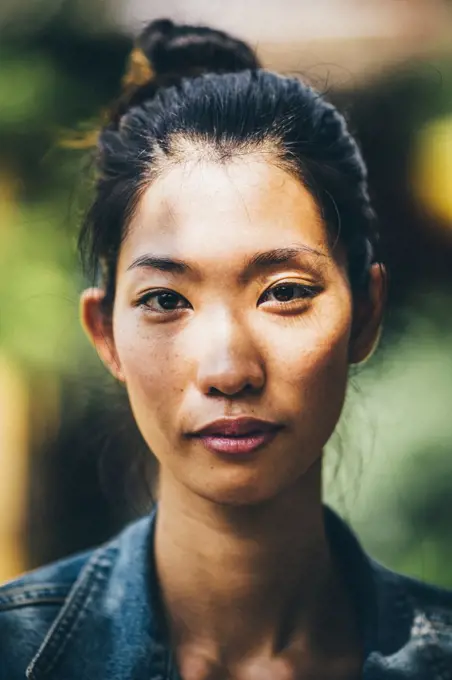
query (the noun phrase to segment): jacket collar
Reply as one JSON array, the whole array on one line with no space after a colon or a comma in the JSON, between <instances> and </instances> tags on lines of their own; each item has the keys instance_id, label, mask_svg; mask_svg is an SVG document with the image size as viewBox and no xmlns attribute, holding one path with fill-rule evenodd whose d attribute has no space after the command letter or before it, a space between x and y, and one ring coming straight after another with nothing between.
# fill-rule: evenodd
<instances>
[{"instance_id":1,"label":"jacket collar","mask_svg":"<svg viewBox=\"0 0 452 680\"><path fill-rule=\"evenodd\" d=\"M156 509L151 514L131 524L115 539L94 551L89 561L83 569L39 650L27 669L28 680L49 680L81 678L85 680L166 680L172 677L171 661L153 556ZM412 609L399 579L372 560L364 553L357 539L344 522L329 508L325 507L325 523L328 539L356 605L365 640L365 655L376 670L384 662L384 657L395 653L409 637L412 615Z\"/></svg>"},{"instance_id":2,"label":"jacket collar","mask_svg":"<svg viewBox=\"0 0 452 680\"><path fill-rule=\"evenodd\" d=\"M158 596L158 587L150 589L149 584L156 584L156 578L152 547L154 535L156 510L151 514L131 524L113 540L94 551L89 561L81 572L38 652L27 669L27 678L35 680L48 679L121 680L138 679L161 680L168 678L170 658L163 640L165 634L162 617L158 615L161 608Z\"/></svg>"}]
</instances>

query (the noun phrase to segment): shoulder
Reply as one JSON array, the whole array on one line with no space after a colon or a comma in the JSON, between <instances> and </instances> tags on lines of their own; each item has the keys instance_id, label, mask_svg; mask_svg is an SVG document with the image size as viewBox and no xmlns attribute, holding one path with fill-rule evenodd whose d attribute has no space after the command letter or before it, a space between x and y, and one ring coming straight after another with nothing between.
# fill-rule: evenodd
<instances>
[{"instance_id":1,"label":"shoulder","mask_svg":"<svg viewBox=\"0 0 452 680\"><path fill-rule=\"evenodd\" d=\"M443 645L447 653L452 666L452 590L433 585L410 577L397 575L402 589L406 592L407 598L411 605L413 617L411 633L413 637L435 640L439 644Z\"/></svg>"},{"instance_id":2,"label":"shoulder","mask_svg":"<svg viewBox=\"0 0 452 680\"><path fill-rule=\"evenodd\" d=\"M100 646L117 649L117 666L124 666L126 652L132 657L135 646L130 647L130 638L146 637L152 625L151 613L145 605L149 574L147 560L153 515L148 515L131 523L102 545L30 572L0 587L0 680L18 680L26 677L45 678L57 664L62 678L89 677L110 677L108 670L113 662L109 654L99 655ZM128 606L134 616L123 617ZM104 668L105 674L100 673L99 664Z\"/></svg>"},{"instance_id":3,"label":"shoulder","mask_svg":"<svg viewBox=\"0 0 452 680\"><path fill-rule=\"evenodd\" d=\"M25 677L25 669L28 661L36 653L58 614L81 571L90 558L92 551L86 551L35 570L0 586L0 680L14 680Z\"/></svg>"},{"instance_id":4,"label":"shoulder","mask_svg":"<svg viewBox=\"0 0 452 680\"><path fill-rule=\"evenodd\" d=\"M396 588L410 603L414 611L429 613L437 619L441 618L451 626L451 634L452 632L452 590L425 582L418 579L395 572L391 570L372 559L371 561L374 572L377 576L377 580L381 581L390 587Z\"/></svg>"},{"instance_id":5,"label":"shoulder","mask_svg":"<svg viewBox=\"0 0 452 680\"><path fill-rule=\"evenodd\" d=\"M407 678L429 677L436 678L452 678L452 591L392 571L371 559L378 591L379 626L380 630L379 641L380 662L384 658L385 668L390 668L395 672L410 669ZM373 661L378 661L378 653Z\"/></svg>"}]
</instances>

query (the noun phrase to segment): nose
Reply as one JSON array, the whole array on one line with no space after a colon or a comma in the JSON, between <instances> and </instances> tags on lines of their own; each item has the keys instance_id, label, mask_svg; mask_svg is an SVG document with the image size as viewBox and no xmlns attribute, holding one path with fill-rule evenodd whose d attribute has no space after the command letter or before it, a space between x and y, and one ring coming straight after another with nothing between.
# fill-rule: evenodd
<instances>
[{"instance_id":1,"label":"nose","mask_svg":"<svg viewBox=\"0 0 452 680\"><path fill-rule=\"evenodd\" d=\"M243 319L232 318L229 314L213 314L208 323L203 325L202 333L203 341L198 344L199 357L198 361L197 378L198 387L205 395L220 394L230 396L234 396L246 391L256 392L262 389L265 382L265 370L263 358L255 343L252 332Z\"/></svg>"}]
</instances>

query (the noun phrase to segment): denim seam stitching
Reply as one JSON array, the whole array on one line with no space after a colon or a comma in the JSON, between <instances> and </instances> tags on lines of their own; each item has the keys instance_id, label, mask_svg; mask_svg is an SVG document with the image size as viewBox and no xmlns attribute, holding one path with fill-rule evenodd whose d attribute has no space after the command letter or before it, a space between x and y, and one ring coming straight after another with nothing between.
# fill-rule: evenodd
<instances>
[{"instance_id":1,"label":"denim seam stitching","mask_svg":"<svg viewBox=\"0 0 452 680\"><path fill-rule=\"evenodd\" d=\"M39 584L18 588L17 587L5 592L0 598L0 612L5 608L10 609L16 605L21 606L25 604L39 604L41 599L54 598L59 598L64 600L69 592L73 584Z\"/></svg>"},{"instance_id":2,"label":"denim seam stitching","mask_svg":"<svg viewBox=\"0 0 452 680\"><path fill-rule=\"evenodd\" d=\"M60 597L56 596L54 597L42 598L30 600L25 600L21 602L13 601L10 603L4 603L0 608L0 613L17 609L33 606L39 606L52 604L56 604L63 605L65 601L66 597Z\"/></svg>"},{"instance_id":3,"label":"denim seam stitching","mask_svg":"<svg viewBox=\"0 0 452 680\"><path fill-rule=\"evenodd\" d=\"M0 595L0 603L4 597L8 597L11 595L20 594L24 592L44 590L63 589L69 589L75 581L75 578L73 581L59 582L48 582L25 584L21 586L13 585L9 587L7 586L2 586L3 591Z\"/></svg>"},{"instance_id":4,"label":"denim seam stitching","mask_svg":"<svg viewBox=\"0 0 452 680\"><path fill-rule=\"evenodd\" d=\"M66 602L66 606L61 611L52 625L42 643L40 648L27 669L27 678L37 680L41 676L51 673L62 654L67 644L76 632L94 595L101 583L106 577L106 572L111 566L113 553L116 549L112 547L102 550L101 554L94 555L83 570L78 579L78 588ZM48 658L52 651L56 651L53 657ZM74 586L77 587L77 581Z\"/></svg>"}]
</instances>

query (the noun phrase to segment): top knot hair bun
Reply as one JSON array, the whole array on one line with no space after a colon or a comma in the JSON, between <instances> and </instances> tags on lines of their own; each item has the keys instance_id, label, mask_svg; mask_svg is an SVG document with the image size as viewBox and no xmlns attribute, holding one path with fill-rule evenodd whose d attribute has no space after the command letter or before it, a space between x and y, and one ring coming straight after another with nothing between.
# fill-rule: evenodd
<instances>
[{"instance_id":1,"label":"top knot hair bun","mask_svg":"<svg viewBox=\"0 0 452 680\"><path fill-rule=\"evenodd\" d=\"M257 58L251 49L243 42L229 36L223 32L202 26L178 25L167 19L162 19L150 23L143 31L137 41L137 45L147 57L155 73L162 76L170 74L181 77L205 73L236 72L244 70L261 68Z\"/></svg>"},{"instance_id":2,"label":"top knot hair bun","mask_svg":"<svg viewBox=\"0 0 452 680\"><path fill-rule=\"evenodd\" d=\"M151 22L137 38L129 58L128 69L122 80L122 94L110 112L109 123L117 126L121 117L133 106L137 106L154 97L157 91L161 88L179 84L185 78L191 78L210 73L229 73L259 69L261 66L254 52L242 41L231 37L224 32L204 27L174 24L170 19L162 19Z\"/></svg>"}]
</instances>

